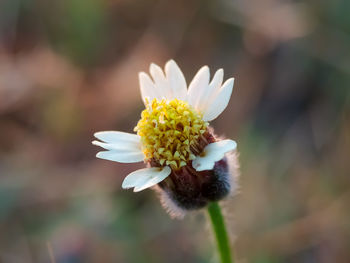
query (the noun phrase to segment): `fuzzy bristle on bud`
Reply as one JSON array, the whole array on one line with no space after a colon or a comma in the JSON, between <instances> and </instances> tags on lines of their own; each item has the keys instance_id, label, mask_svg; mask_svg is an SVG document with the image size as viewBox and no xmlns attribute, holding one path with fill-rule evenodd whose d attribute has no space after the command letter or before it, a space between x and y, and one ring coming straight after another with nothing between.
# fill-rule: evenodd
<instances>
[{"instance_id":1,"label":"fuzzy bristle on bud","mask_svg":"<svg viewBox=\"0 0 350 263\"><path fill-rule=\"evenodd\" d=\"M218 201L235 192L237 185L236 180L238 176L238 166L237 153L227 153L221 160L217 161L212 170L197 171L192 166L192 161L186 165L177 170L172 170L171 174L166 179L159 183L155 190L157 190L160 196L162 204L173 217L181 217L186 211L199 209L205 207L211 202ZM205 146L216 141L211 129L209 128L199 142L200 147L196 155L200 155ZM153 160L148 164L151 166L156 167L160 165Z\"/></svg>"},{"instance_id":2,"label":"fuzzy bristle on bud","mask_svg":"<svg viewBox=\"0 0 350 263\"><path fill-rule=\"evenodd\" d=\"M229 194L231 189L230 176L226 157L220 161L216 163L213 169L199 172L195 170L190 166L183 167L178 171L173 171L168 178L161 182L159 186L177 206L185 210L195 210L206 206L209 202L220 200Z\"/></svg>"}]
</instances>

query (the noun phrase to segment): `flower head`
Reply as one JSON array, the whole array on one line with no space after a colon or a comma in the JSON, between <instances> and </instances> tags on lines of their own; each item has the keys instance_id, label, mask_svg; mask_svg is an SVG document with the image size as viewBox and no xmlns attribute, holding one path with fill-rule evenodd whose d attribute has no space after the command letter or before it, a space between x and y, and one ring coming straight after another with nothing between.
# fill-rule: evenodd
<instances>
[{"instance_id":1,"label":"flower head","mask_svg":"<svg viewBox=\"0 0 350 263\"><path fill-rule=\"evenodd\" d=\"M151 63L150 70L152 79L145 73L141 72L139 76L141 93L146 109L142 112L141 117L134 130L138 134L132 134L114 131L95 132L95 137L101 141L93 141L93 144L103 147L106 151L99 152L96 156L103 159L125 163L144 161L148 167L130 173L123 182L122 188L132 188L137 192L153 186L159 191L163 199L163 203L172 211L194 209L205 206L208 202L220 200L232 190L232 174L236 174L235 167L229 164L235 163L235 159L228 161L233 155L228 154L236 149L236 143L232 140L220 140L214 134L208 122L214 119L226 108L232 92L234 79L230 78L222 84L223 80L223 69L218 70L211 81L208 67L204 66L197 73L187 89L186 82L182 72L174 61L170 60L166 63L164 72L159 66Z\"/></svg>"},{"instance_id":2,"label":"flower head","mask_svg":"<svg viewBox=\"0 0 350 263\"><path fill-rule=\"evenodd\" d=\"M199 137L206 132L208 124L203 120L201 115L186 102L176 99L168 101L165 98L160 101L153 99L152 102L146 105L146 109L141 113L141 119L134 129L140 137L144 155L148 159L154 159L161 165L168 165L175 170L188 164L187 162L196 158L195 154L198 150Z\"/></svg>"}]
</instances>

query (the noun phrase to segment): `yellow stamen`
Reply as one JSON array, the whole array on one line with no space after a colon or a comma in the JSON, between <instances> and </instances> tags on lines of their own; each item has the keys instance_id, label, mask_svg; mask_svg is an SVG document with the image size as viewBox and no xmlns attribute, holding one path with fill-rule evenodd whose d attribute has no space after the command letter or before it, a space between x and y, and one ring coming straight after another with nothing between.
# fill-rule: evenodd
<instances>
[{"instance_id":1,"label":"yellow stamen","mask_svg":"<svg viewBox=\"0 0 350 263\"><path fill-rule=\"evenodd\" d=\"M134 129L141 138L143 152L148 160L153 158L161 164L170 165L172 169L176 169L186 165L186 162L192 160L196 157L191 151L191 146L196 144L200 136L206 131L208 124L202 120L202 116L191 107L187 102L176 99L169 101L164 99L160 101L154 98L151 102L147 103L146 109L141 114L141 118Z\"/></svg>"}]
</instances>

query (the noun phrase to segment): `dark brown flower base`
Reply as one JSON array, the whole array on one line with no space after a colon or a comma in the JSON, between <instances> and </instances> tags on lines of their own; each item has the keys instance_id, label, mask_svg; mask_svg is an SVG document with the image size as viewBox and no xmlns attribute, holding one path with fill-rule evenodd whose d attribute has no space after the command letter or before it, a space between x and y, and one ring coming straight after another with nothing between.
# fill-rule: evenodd
<instances>
[{"instance_id":1,"label":"dark brown flower base","mask_svg":"<svg viewBox=\"0 0 350 263\"><path fill-rule=\"evenodd\" d=\"M195 210L206 206L209 202L221 200L230 193L230 175L226 157L223 159L215 163L213 170L209 170L198 172L189 165L181 168L179 171L173 171L168 178L158 184L162 191L180 208L186 210Z\"/></svg>"},{"instance_id":2,"label":"dark brown flower base","mask_svg":"<svg viewBox=\"0 0 350 263\"><path fill-rule=\"evenodd\" d=\"M173 169L171 173L166 179L159 183L157 188L154 188L160 193L161 201L166 209L177 218L177 214L186 211L199 209L207 206L209 202L218 201L230 194L232 189L232 183L235 185L232 179L232 165L229 164L232 160L226 156L221 160L216 162L212 170L208 170L197 172L192 166L192 161L189 161L186 166L184 166L177 170ZM195 145L191 145L191 150L193 154L198 155L202 154L204 148L209 144L217 141L212 129L208 127L207 131L200 137ZM157 160L153 159L147 164L152 167L159 167L161 166Z\"/></svg>"}]
</instances>

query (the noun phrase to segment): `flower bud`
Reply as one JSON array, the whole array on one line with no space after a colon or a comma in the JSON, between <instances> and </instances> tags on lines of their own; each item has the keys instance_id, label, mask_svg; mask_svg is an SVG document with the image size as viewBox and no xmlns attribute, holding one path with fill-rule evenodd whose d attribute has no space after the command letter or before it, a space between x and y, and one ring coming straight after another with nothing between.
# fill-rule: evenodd
<instances>
[{"instance_id":1,"label":"flower bud","mask_svg":"<svg viewBox=\"0 0 350 263\"><path fill-rule=\"evenodd\" d=\"M174 217L182 217L186 211L194 210L202 208L208 205L209 202L218 201L226 197L236 189L236 179L238 172L237 158L236 154L226 154L223 158L215 163L213 169L201 171L196 171L196 169L192 167L192 160L186 165L177 170L173 169L171 173L166 179L159 183L156 189L160 195L161 201L166 210ZM215 141L215 137L212 134L212 130L208 130L210 131L203 136L199 144L200 146L198 154L201 154L205 146ZM157 166L157 164L154 160L149 166Z\"/></svg>"}]
</instances>

